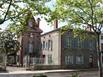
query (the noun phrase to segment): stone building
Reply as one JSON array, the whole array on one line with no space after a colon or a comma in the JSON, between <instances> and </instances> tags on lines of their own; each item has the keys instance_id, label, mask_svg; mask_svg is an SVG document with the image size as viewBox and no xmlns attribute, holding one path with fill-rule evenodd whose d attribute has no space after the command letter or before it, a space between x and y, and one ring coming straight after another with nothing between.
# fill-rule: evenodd
<instances>
[{"instance_id":1,"label":"stone building","mask_svg":"<svg viewBox=\"0 0 103 77\"><path fill-rule=\"evenodd\" d=\"M36 21L35 18L33 16L28 20L27 25L27 31L26 31L23 33L22 34L18 39L20 43L21 47L20 51L17 53L18 57L18 60L17 60L19 64L23 66L23 65L27 66L32 64L35 63L35 58L39 58L41 53L41 38L40 38L42 31L39 27L40 18L39 20L39 17Z\"/></svg>"},{"instance_id":2,"label":"stone building","mask_svg":"<svg viewBox=\"0 0 103 77\"><path fill-rule=\"evenodd\" d=\"M103 32L100 37L100 48L102 52L103 50Z\"/></svg>"},{"instance_id":3,"label":"stone building","mask_svg":"<svg viewBox=\"0 0 103 77\"><path fill-rule=\"evenodd\" d=\"M92 68L97 67L97 58L96 43L96 39L92 39L80 40L80 39L79 35L78 37L74 37L73 34L72 30L70 29L69 29L63 34L61 34L61 30L60 29L62 28L58 28L58 24L57 23L54 25L55 29L54 30L46 33L41 36L42 48L42 54L44 57L44 65L47 66L47 69L60 68ZM92 33L88 33L88 35L92 36Z\"/></svg>"}]
</instances>

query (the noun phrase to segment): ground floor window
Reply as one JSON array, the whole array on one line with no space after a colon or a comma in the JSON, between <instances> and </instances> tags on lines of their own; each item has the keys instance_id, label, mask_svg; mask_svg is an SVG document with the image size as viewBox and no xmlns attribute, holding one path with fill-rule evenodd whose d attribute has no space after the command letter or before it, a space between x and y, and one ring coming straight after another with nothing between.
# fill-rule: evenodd
<instances>
[{"instance_id":1,"label":"ground floor window","mask_svg":"<svg viewBox=\"0 0 103 77\"><path fill-rule=\"evenodd\" d=\"M78 56L76 56L76 64L83 64L84 62L84 56L80 55Z\"/></svg>"},{"instance_id":2,"label":"ground floor window","mask_svg":"<svg viewBox=\"0 0 103 77\"><path fill-rule=\"evenodd\" d=\"M73 56L65 56L65 64L73 64Z\"/></svg>"},{"instance_id":3,"label":"ground floor window","mask_svg":"<svg viewBox=\"0 0 103 77\"><path fill-rule=\"evenodd\" d=\"M52 55L50 53L48 56L48 64L52 64Z\"/></svg>"}]
</instances>

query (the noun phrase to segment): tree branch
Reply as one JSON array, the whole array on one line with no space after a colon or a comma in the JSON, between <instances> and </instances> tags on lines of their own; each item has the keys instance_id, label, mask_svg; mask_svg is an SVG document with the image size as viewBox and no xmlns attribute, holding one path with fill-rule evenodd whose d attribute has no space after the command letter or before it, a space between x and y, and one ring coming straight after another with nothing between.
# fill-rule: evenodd
<instances>
[{"instance_id":1,"label":"tree branch","mask_svg":"<svg viewBox=\"0 0 103 77\"><path fill-rule=\"evenodd\" d=\"M81 16L77 13L78 12L73 11L76 15L87 23L87 21Z\"/></svg>"},{"instance_id":2,"label":"tree branch","mask_svg":"<svg viewBox=\"0 0 103 77\"><path fill-rule=\"evenodd\" d=\"M98 29L100 32L103 26L102 22L101 25L100 23Z\"/></svg>"},{"instance_id":3,"label":"tree branch","mask_svg":"<svg viewBox=\"0 0 103 77\"><path fill-rule=\"evenodd\" d=\"M82 23L88 25L89 27L93 29L93 31L97 32L97 28L95 26L88 23L87 20L86 20L76 12L74 11L73 11L78 17L85 21L85 23Z\"/></svg>"},{"instance_id":4,"label":"tree branch","mask_svg":"<svg viewBox=\"0 0 103 77\"><path fill-rule=\"evenodd\" d=\"M82 8L80 7L78 8L84 12L82 13L84 13L89 16L91 17L91 15Z\"/></svg>"},{"instance_id":5,"label":"tree branch","mask_svg":"<svg viewBox=\"0 0 103 77\"><path fill-rule=\"evenodd\" d=\"M7 10L5 15L4 18L0 23L1 24L5 22L7 16L10 9L11 3L12 5L12 0L10 0L10 3Z\"/></svg>"},{"instance_id":6,"label":"tree branch","mask_svg":"<svg viewBox=\"0 0 103 77\"><path fill-rule=\"evenodd\" d=\"M88 0L88 1L90 5L91 13L91 18L90 16L92 24L93 26L94 24L93 18L94 14L93 5L93 0L89 1L91 0Z\"/></svg>"}]
</instances>

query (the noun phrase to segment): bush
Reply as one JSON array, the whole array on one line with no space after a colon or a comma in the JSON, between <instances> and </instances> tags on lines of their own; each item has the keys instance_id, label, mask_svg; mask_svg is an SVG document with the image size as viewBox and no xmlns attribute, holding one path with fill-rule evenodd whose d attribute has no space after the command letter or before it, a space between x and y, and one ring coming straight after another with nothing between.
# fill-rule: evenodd
<instances>
[{"instance_id":1,"label":"bush","mask_svg":"<svg viewBox=\"0 0 103 77\"><path fill-rule=\"evenodd\" d=\"M73 77L80 77L79 74L80 73L75 72L77 73L73 73L72 76Z\"/></svg>"},{"instance_id":2,"label":"bush","mask_svg":"<svg viewBox=\"0 0 103 77\"><path fill-rule=\"evenodd\" d=\"M41 74L43 75L35 75L32 77L46 77L48 76Z\"/></svg>"}]
</instances>

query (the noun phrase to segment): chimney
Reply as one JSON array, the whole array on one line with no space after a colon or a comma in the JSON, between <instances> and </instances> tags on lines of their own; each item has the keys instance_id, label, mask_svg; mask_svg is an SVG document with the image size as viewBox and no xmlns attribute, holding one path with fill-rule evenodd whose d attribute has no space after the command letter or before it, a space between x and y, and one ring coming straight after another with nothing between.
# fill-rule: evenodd
<instances>
[{"instance_id":1,"label":"chimney","mask_svg":"<svg viewBox=\"0 0 103 77\"><path fill-rule=\"evenodd\" d=\"M53 25L55 30L56 29L58 28L58 20L57 19L55 20L54 21Z\"/></svg>"},{"instance_id":2,"label":"chimney","mask_svg":"<svg viewBox=\"0 0 103 77\"><path fill-rule=\"evenodd\" d=\"M37 18L37 27L39 27L40 23L40 18Z\"/></svg>"}]
</instances>

